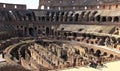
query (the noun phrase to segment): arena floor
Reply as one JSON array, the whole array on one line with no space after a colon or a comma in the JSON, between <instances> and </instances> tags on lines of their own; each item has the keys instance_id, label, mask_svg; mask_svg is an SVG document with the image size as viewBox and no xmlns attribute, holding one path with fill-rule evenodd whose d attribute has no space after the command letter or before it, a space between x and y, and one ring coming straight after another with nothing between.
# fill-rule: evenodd
<instances>
[{"instance_id":1,"label":"arena floor","mask_svg":"<svg viewBox=\"0 0 120 71\"><path fill-rule=\"evenodd\" d=\"M104 64L104 67L103 68L99 67L96 69L89 67L79 67L73 68L62 70L56 70L59 71L120 71L120 61L115 61L113 62L112 62Z\"/></svg>"}]
</instances>

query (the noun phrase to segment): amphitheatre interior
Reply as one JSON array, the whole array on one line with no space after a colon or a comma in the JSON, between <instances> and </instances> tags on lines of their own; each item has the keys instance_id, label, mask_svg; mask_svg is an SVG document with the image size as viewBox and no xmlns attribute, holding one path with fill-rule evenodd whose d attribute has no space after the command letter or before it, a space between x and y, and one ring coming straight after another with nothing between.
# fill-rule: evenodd
<instances>
[{"instance_id":1,"label":"amphitheatre interior","mask_svg":"<svg viewBox=\"0 0 120 71\"><path fill-rule=\"evenodd\" d=\"M91 60L98 60L100 59L103 64L107 62L115 61L120 60L120 0L39 0L39 5L38 9L26 9L26 5L16 4L14 4L0 3L0 52L5 60L0 62L0 71L40 71L59 70L71 67L81 66L79 67L87 66Z\"/></svg>"}]
</instances>

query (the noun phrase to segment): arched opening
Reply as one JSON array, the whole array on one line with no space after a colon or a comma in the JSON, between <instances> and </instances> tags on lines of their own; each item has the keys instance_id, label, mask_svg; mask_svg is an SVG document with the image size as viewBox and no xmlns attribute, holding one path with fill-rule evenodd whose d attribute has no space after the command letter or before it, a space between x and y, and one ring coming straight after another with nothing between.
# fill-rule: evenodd
<instances>
[{"instance_id":1,"label":"arched opening","mask_svg":"<svg viewBox=\"0 0 120 71\"><path fill-rule=\"evenodd\" d=\"M50 16L50 12L47 12L46 17L46 21L49 21L50 19L49 14Z\"/></svg>"},{"instance_id":2,"label":"arched opening","mask_svg":"<svg viewBox=\"0 0 120 71\"><path fill-rule=\"evenodd\" d=\"M59 19L59 13L60 12L56 13L56 21L60 20Z\"/></svg>"},{"instance_id":3,"label":"arched opening","mask_svg":"<svg viewBox=\"0 0 120 71\"><path fill-rule=\"evenodd\" d=\"M89 21L89 14L92 12L89 11L86 15L86 21Z\"/></svg>"},{"instance_id":4,"label":"arched opening","mask_svg":"<svg viewBox=\"0 0 120 71\"><path fill-rule=\"evenodd\" d=\"M80 54L80 51L79 50L75 50L76 55L77 54Z\"/></svg>"},{"instance_id":5,"label":"arched opening","mask_svg":"<svg viewBox=\"0 0 120 71\"><path fill-rule=\"evenodd\" d=\"M107 52L105 52L104 51L103 56L107 56Z\"/></svg>"},{"instance_id":6,"label":"arched opening","mask_svg":"<svg viewBox=\"0 0 120 71\"><path fill-rule=\"evenodd\" d=\"M67 33L65 31L64 36L67 37Z\"/></svg>"},{"instance_id":7,"label":"arched opening","mask_svg":"<svg viewBox=\"0 0 120 71\"><path fill-rule=\"evenodd\" d=\"M29 13L25 15L27 16L29 21L33 20L32 19L32 15Z\"/></svg>"},{"instance_id":8,"label":"arched opening","mask_svg":"<svg viewBox=\"0 0 120 71\"><path fill-rule=\"evenodd\" d=\"M95 11L94 11L91 16L90 19L90 21L95 21L95 15L99 12Z\"/></svg>"},{"instance_id":9,"label":"arched opening","mask_svg":"<svg viewBox=\"0 0 120 71\"><path fill-rule=\"evenodd\" d=\"M24 30L24 36L27 36L27 27L25 27Z\"/></svg>"},{"instance_id":10,"label":"arched opening","mask_svg":"<svg viewBox=\"0 0 120 71\"><path fill-rule=\"evenodd\" d=\"M60 21L63 21L64 12L62 12L60 16Z\"/></svg>"},{"instance_id":11,"label":"arched opening","mask_svg":"<svg viewBox=\"0 0 120 71\"><path fill-rule=\"evenodd\" d=\"M50 31L50 30L47 26L46 31L46 35L49 35Z\"/></svg>"},{"instance_id":12,"label":"arched opening","mask_svg":"<svg viewBox=\"0 0 120 71\"><path fill-rule=\"evenodd\" d=\"M77 36L77 33L73 33L73 35L76 39Z\"/></svg>"},{"instance_id":13,"label":"arched opening","mask_svg":"<svg viewBox=\"0 0 120 71\"><path fill-rule=\"evenodd\" d=\"M95 56L100 57L101 53L100 49L99 51L98 49L95 54Z\"/></svg>"},{"instance_id":14,"label":"arched opening","mask_svg":"<svg viewBox=\"0 0 120 71\"><path fill-rule=\"evenodd\" d=\"M69 31L68 36L72 36L72 35Z\"/></svg>"},{"instance_id":15,"label":"arched opening","mask_svg":"<svg viewBox=\"0 0 120 71\"><path fill-rule=\"evenodd\" d=\"M50 18L51 16L51 21L54 21L55 18L54 17L55 13L53 12L52 11Z\"/></svg>"},{"instance_id":16,"label":"arched opening","mask_svg":"<svg viewBox=\"0 0 120 71\"><path fill-rule=\"evenodd\" d=\"M119 22L119 17L115 17L114 20L114 22Z\"/></svg>"},{"instance_id":17,"label":"arched opening","mask_svg":"<svg viewBox=\"0 0 120 71\"><path fill-rule=\"evenodd\" d=\"M34 35L35 37L35 32L33 28L29 28L29 35L33 37Z\"/></svg>"},{"instance_id":18,"label":"arched opening","mask_svg":"<svg viewBox=\"0 0 120 71\"><path fill-rule=\"evenodd\" d=\"M108 57L113 58L114 57L113 54L109 54L111 55Z\"/></svg>"},{"instance_id":19,"label":"arched opening","mask_svg":"<svg viewBox=\"0 0 120 71\"><path fill-rule=\"evenodd\" d=\"M82 21L85 13L85 12L86 11L82 12L80 16L81 18Z\"/></svg>"},{"instance_id":20,"label":"arched opening","mask_svg":"<svg viewBox=\"0 0 120 71\"><path fill-rule=\"evenodd\" d=\"M102 17L102 22L106 22L106 17Z\"/></svg>"},{"instance_id":21,"label":"arched opening","mask_svg":"<svg viewBox=\"0 0 120 71\"><path fill-rule=\"evenodd\" d=\"M75 21L78 21L79 14L77 14L79 13L75 14Z\"/></svg>"},{"instance_id":22,"label":"arched opening","mask_svg":"<svg viewBox=\"0 0 120 71\"><path fill-rule=\"evenodd\" d=\"M68 18L68 13L69 12L65 13L65 16L64 21L67 22Z\"/></svg>"},{"instance_id":23,"label":"arched opening","mask_svg":"<svg viewBox=\"0 0 120 71\"><path fill-rule=\"evenodd\" d=\"M108 17L108 21L111 22L112 22L112 17Z\"/></svg>"},{"instance_id":24,"label":"arched opening","mask_svg":"<svg viewBox=\"0 0 120 71\"><path fill-rule=\"evenodd\" d=\"M97 21L100 22L100 16L99 14L96 18Z\"/></svg>"},{"instance_id":25,"label":"arched opening","mask_svg":"<svg viewBox=\"0 0 120 71\"><path fill-rule=\"evenodd\" d=\"M69 21L73 21L73 16L72 18L73 14L73 12L69 17Z\"/></svg>"},{"instance_id":26,"label":"arched opening","mask_svg":"<svg viewBox=\"0 0 120 71\"><path fill-rule=\"evenodd\" d=\"M45 21L45 17L43 15L42 19L43 23Z\"/></svg>"},{"instance_id":27,"label":"arched opening","mask_svg":"<svg viewBox=\"0 0 120 71\"><path fill-rule=\"evenodd\" d=\"M94 49L90 49L90 54L94 54Z\"/></svg>"}]
</instances>

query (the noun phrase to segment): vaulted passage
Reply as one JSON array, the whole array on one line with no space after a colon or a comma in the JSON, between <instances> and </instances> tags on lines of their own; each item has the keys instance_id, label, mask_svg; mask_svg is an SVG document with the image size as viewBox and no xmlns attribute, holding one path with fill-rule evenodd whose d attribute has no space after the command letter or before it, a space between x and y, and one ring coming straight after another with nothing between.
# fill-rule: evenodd
<instances>
[{"instance_id":1,"label":"vaulted passage","mask_svg":"<svg viewBox=\"0 0 120 71\"><path fill-rule=\"evenodd\" d=\"M35 36L35 32L33 28L29 28L29 35L33 37Z\"/></svg>"},{"instance_id":2,"label":"vaulted passage","mask_svg":"<svg viewBox=\"0 0 120 71\"><path fill-rule=\"evenodd\" d=\"M51 33L49 31L51 30L47 27L46 30L46 35L49 35Z\"/></svg>"}]
</instances>

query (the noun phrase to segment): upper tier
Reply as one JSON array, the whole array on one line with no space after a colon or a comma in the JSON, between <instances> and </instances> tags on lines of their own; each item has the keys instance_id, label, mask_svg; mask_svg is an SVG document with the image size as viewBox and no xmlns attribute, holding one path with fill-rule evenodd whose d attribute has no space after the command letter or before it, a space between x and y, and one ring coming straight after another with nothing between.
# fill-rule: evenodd
<instances>
[{"instance_id":1,"label":"upper tier","mask_svg":"<svg viewBox=\"0 0 120 71\"><path fill-rule=\"evenodd\" d=\"M39 9L43 9L58 10L77 10L92 9L113 9L120 8L119 6L120 4L120 0L39 0Z\"/></svg>"}]
</instances>

